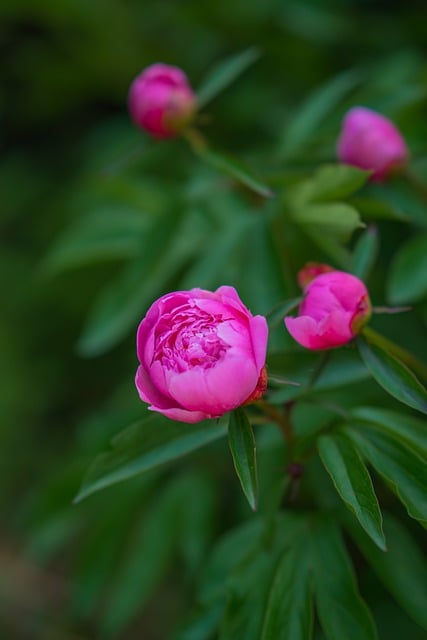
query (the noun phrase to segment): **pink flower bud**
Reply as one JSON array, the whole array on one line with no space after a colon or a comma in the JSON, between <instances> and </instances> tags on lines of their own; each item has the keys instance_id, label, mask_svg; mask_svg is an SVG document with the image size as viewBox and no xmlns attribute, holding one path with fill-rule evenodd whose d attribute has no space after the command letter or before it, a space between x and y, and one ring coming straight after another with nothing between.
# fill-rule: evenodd
<instances>
[{"instance_id":1,"label":"pink flower bud","mask_svg":"<svg viewBox=\"0 0 427 640\"><path fill-rule=\"evenodd\" d=\"M343 121L341 133L337 145L337 154L340 162L368 170L374 170L370 178L373 181L383 181L403 167L407 162L409 154L406 144L401 134L392 122L382 115L365 107L354 107L346 115Z\"/></svg>"},{"instance_id":2,"label":"pink flower bud","mask_svg":"<svg viewBox=\"0 0 427 640\"><path fill-rule=\"evenodd\" d=\"M334 271L334 268L326 264L313 262L309 262L298 272L297 277L298 283L301 289L305 290L308 285L314 278L323 273Z\"/></svg>"},{"instance_id":3,"label":"pink flower bud","mask_svg":"<svg viewBox=\"0 0 427 640\"><path fill-rule=\"evenodd\" d=\"M179 68L159 63L155 63L147 68L135 78L129 89L128 102L131 118L137 126L145 130L155 138L170 138L175 136L191 121L196 109L196 97L188 82L186 75Z\"/></svg>"},{"instance_id":4,"label":"pink flower bud","mask_svg":"<svg viewBox=\"0 0 427 640\"><path fill-rule=\"evenodd\" d=\"M299 308L299 314L297 318L287 317L283 320L289 332L296 341L307 349L316 350L328 349L341 346L352 340L360 331L369 319L371 312L371 305L368 292L363 282L356 277L348 273L340 271L330 271L317 276L306 286L304 299Z\"/></svg>"},{"instance_id":5,"label":"pink flower bud","mask_svg":"<svg viewBox=\"0 0 427 640\"><path fill-rule=\"evenodd\" d=\"M136 386L141 400L150 404L149 408L177 421L192 423L219 416L250 401L254 401L260 398L266 387L266 375L265 366L268 332L266 320L263 316L253 316L241 301L235 289L229 286L222 286L214 292L198 289L170 293L155 301L138 327L137 336L137 353L140 364L136 374Z\"/></svg>"}]
</instances>

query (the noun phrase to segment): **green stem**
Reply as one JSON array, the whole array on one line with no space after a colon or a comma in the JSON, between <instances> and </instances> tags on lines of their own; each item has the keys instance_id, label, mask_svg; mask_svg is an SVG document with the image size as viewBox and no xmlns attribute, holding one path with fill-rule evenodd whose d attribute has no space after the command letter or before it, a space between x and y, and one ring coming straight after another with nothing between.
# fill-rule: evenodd
<instances>
[{"instance_id":1,"label":"green stem","mask_svg":"<svg viewBox=\"0 0 427 640\"><path fill-rule=\"evenodd\" d=\"M402 362L426 381L427 381L427 366L415 357L414 355L387 338L386 338L369 327L365 327L362 332L367 341L376 345L396 358Z\"/></svg>"},{"instance_id":2,"label":"green stem","mask_svg":"<svg viewBox=\"0 0 427 640\"><path fill-rule=\"evenodd\" d=\"M309 391L314 385L320 376L329 361L330 357L330 351L324 351L319 358L315 367L313 370L305 388L304 391L305 392Z\"/></svg>"},{"instance_id":3,"label":"green stem","mask_svg":"<svg viewBox=\"0 0 427 640\"><path fill-rule=\"evenodd\" d=\"M293 444L293 431L290 419L290 408L287 409L286 413L282 413L276 406L272 405L262 398L254 404L262 410L265 415L272 419L279 427L291 451Z\"/></svg>"},{"instance_id":4,"label":"green stem","mask_svg":"<svg viewBox=\"0 0 427 640\"><path fill-rule=\"evenodd\" d=\"M298 289L296 284L296 280L289 257L290 253L285 240L286 236L286 231L283 216L279 214L274 217L271 221L271 232L272 240L275 246L277 256L281 269L283 280L286 287L287 296L296 296L298 293Z\"/></svg>"}]
</instances>

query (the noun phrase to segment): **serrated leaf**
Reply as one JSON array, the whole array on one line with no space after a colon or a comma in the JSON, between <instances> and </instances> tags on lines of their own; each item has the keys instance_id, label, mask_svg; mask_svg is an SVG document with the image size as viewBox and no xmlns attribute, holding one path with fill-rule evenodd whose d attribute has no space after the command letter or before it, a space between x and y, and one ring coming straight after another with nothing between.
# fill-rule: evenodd
<instances>
[{"instance_id":1,"label":"serrated leaf","mask_svg":"<svg viewBox=\"0 0 427 640\"><path fill-rule=\"evenodd\" d=\"M382 349L377 345L370 344L360 336L357 341L359 351L364 362L374 378L389 394L401 402L424 413L427 413L427 392L425 388L411 371L400 361Z\"/></svg>"},{"instance_id":2,"label":"serrated leaf","mask_svg":"<svg viewBox=\"0 0 427 640\"><path fill-rule=\"evenodd\" d=\"M343 73L334 77L323 85L315 90L298 109L294 117L288 122L281 138L279 150L280 155L285 158L290 158L298 152L316 131L318 127L325 118L358 83L360 79L358 72L353 71Z\"/></svg>"},{"instance_id":3,"label":"serrated leaf","mask_svg":"<svg viewBox=\"0 0 427 640\"><path fill-rule=\"evenodd\" d=\"M427 463L413 450L383 433L372 430L357 430L352 427L345 427L345 430L360 452L386 481L392 490L396 494L406 507L409 515L423 524L427 525Z\"/></svg>"},{"instance_id":4,"label":"serrated leaf","mask_svg":"<svg viewBox=\"0 0 427 640\"><path fill-rule=\"evenodd\" d=\"M394 518L390 514L384 513L384 527L388 544L387 553L382 553L378 549L354 523L348 522L347 526L351 535L365 556L370 565L387 590L392 594L397 602L418 625L427 630L427 579L427 565L425 557L412 538L407 530Z\"/></svg>"},{"instance_id":5,"label":"serrated leaf","mask_svg":"<svg viewBox=\"0 0 427 640\"><path fill-rule=\"evenodd\" d=\"M230 85L250 66L259 58L260 54L259 49L252 47L240 53L232 56L218 63L207 76L200 87L197 92L197 100L199 109L205 107L209 102Z\"/></svg>"},{"instance_id":6,"label":"serrated leaf","mask_svg":"<svg viewBox=\"0 0 427 640\"><path fill-rule=\"evenodd\" d=\"M323 463L331 478L337 491L346 505L355 515L364 529L379 548L385 551L386 545L382 525L382 518L380 509L370 476L357 450L351 442L340 433L335 433L331 435L325 435L320 437L317 442L318 450Z\"/></svg>"},{"instance_id":7,"label":"serrated leaf","mask_svg":"<svg viewBox=\"0 0 427 640\"><path fill-rule=\"evenodd\" d=\"M170 420L159 414L146 417L130 426L119 434L113 439L111 451L103 453L96 458L89 470L75 499L75 503L99 490L147 471L160 465L172 461L226 435L225 421L210 420L194 424L178 423Z\"/></svg>"},{"instance_id":8,"label":"serrated leaf","mask_svg":"<svg viewBox=\"0 0 427 640\"><path fill-rule=\"evenodd\" d=\"M401 246L395 256L391 265L387 289L389 301L393 304L411 303L419 301L427 295L427 234L425 233L413 238Z\"/></svg>"},{"instance_id":9,"label":"serrated leaf","mask_svg":"<svg viewBox=\"0 0 427 640\"><path fill-rule=\"evenodd\" d=\"M244 493L252 509L256 511L257 505L258 483L256 461L256 446L253 431L245 412L242 408L238 408L230 414L228 429L229 444L236 472L240 481Z\"/></svg>"},{"instance_id":10,"label":"serrated leaf","mask_svg":"<svg viewBox=\"0 0 427 640\"><path fill-rule=\"evenodd\" d=\"M245 163L238 159L212 150L206 147L199 147L195 149L199 157L214 169L228 176L264 198L272 198L274 194L270 187L262 182Z\"/></svg>"},{"instance_id":11,"label":"serrated leaf","mask_svg":"<svg viewBox=\"0 0 427 640\"><path fill-rule=\"evenodd\" d=\"M319 618L327 640L377 640L377 635L374 623L369 610L359 594L350 560L337 526L328 521L324 520L314 523L312 535L310 539L310 554L313 570L315 599Z\"/></svg>"},{"instance_id":12,"label":"serrated leaf","mask_svg":"<svg viewBox=\"0 0 427 640\"><path fill-rule=\"evenodd\" d=\"M352 257L352 265L351 272L362 280L366 280L375 262L379 248L378 235L375 226L369 226L359 237L354 249Z\"/></svg>"},{"instance_id":13,"label":"serrated leaf","mask_svg":"<svg viewBox=\"0 0 427 640\"><path fill-rule=\"evenodd\" d=\"M350 410L350 414L357 424L362 424L367 423L370 427L381 430L396 439L401 441L421 455L427 457L427 427L425 421L406 414L377 407L359 407Z\"/></svg>"},{"instance_id":14,"label":"serrated leaf","mask_svg":"<svg viewBox=\"0 0 427 640\"><path fill-rule=\"evenodd\" d=\"M271 587L264 617L261 640L308 640L312 639L313 623L313 608L309 557L306 551L306 545L296 540L284 553L278 565Z\"/></svg>"}]
</instances>

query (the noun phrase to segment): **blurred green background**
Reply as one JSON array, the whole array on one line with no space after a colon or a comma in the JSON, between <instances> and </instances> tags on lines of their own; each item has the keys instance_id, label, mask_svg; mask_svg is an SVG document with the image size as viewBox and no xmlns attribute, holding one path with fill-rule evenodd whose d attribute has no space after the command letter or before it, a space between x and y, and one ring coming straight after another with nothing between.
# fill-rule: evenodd
<instances>
[{"instance_id":1,"label":"blurred green background","mask_svg":"<svg viewBox=\"0 0 427 640\"><path fill-rule=\"evenodd\" d=\"M425 3L358 0L219 0L209 3L184 0L38 0L4 0L0 5L0 110L2 126L0 182L2 312L0 318L1 387L0 466L1 523L0 534L0 637L75 640L110 637L155 640L163 638L187 615L192 599L195 575L213 538L247 510L230 488L230 464L216 459L212 450L194 457L187 466L174 469L182 496L195 485L202 508L177 515L170 511L166 471L122 484L73 507L71 502L88 464L118 430L142 412L133 384L135 367L133 310L99 345L92 337L90 319L98 314L92 303L109 282L115 281L136 250L134 240L114 226L95 257L70 255L56 243L77 220L120 212L135 228L135 238L149 222L138 222L135 212L143 208L154 220L165 207L182 207L183 195L195 207L209 181L183 141L155 144L130 124L125 99L130 81L144 67L157 60L183 67L195 89L216 61L252 46L259 47L260 59L210 105L200 126L214 145L247 158L261 169L260 156L272 148L308 94L335 75L353 68L363 79L363 102L394 117L404 131L420 172L425 169L427 71ZM319 129L313 147L304 152L304 166L334 159L334 143L346 105L342 104ZM394 628L395 637L422 638L406 619L393 618L391 602L385 596L375 605ZM160 270L147 296L157 294L174 285L174 278ZM389 260L401 226L392 223L388 228L391 249L383 245L384 260ZM416 347L418 326L414 326L406 347ZM376 581L368 575L365 588L375 593ZM208 464L216 468L217 476L200 471ZM142 563L137 561L140 548L145 549ZM156 532L170 529L170 535L161 537ZM192 544L190 532L199 532Z\"/></svg>"}]
</instances>

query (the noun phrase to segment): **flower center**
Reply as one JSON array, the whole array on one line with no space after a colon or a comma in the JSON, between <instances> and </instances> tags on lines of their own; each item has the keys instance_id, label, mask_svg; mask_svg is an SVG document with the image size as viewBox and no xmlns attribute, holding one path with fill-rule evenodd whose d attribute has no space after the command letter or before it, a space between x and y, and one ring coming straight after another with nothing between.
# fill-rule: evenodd
<instances>
[{"instance_id":1,"label":"flower center","mask_svg":"<svg viewBox=\"0 0 427 640\"><path fill-rule=\"evenodd\" d=\"M187 304L163 315L156 328L153 361L160 361L163 367L177 372L181 372L195 367L210 368L223 358L230 345L218 336L218 326L228 319L224 319L221 314L211 314Z\"/></svg>"}]
</instances>

